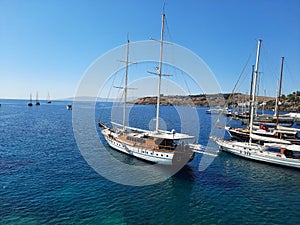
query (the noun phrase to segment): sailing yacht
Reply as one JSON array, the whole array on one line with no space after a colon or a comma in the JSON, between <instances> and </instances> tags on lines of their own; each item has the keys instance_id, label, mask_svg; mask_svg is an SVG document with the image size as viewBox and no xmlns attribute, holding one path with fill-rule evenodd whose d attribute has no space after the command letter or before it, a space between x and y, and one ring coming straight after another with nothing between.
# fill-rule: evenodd
<instances>
[{"instance_id":1,"label":"sailing yacht","mask_svg":"<svg viewBox=\"0 0 300 225\"><path fill-rule=\"evenodd\" d=\"M154 163L165 165L184 165L193 159L194 155L193 147L190 144L195 142L195 136L191 136L187 134L179 133L175 132L175 130L169 131L159 129L160 101L161 92L160 94L162 71L162 55L164 40L164 31L165 15L163 12L162 19L159 67L155 68L157 69L158 85L156 113L156 125L154 131L141 129L133 127L126 126L126 103L128 86L127 88L128 73L129 41L127 41L126 52L126 62L125 83L123 88L124 92L124 97L123 124L119 124L111 122L114 126L114 128L112 128L100 121L98 123L99 127L103 128L101 132L110 147L126 154Z\"/></svg>"},{"instance_id":2,"label":"sailing yacht","mask_svg":"<svg viewBox=\"0 0 300 225\"><path fill-rule=\"evenodd\" d=\"M275 120L275 128L268 128L265 124L261 122L258 127L252 126L252 133L252 141L260 143L271 142L275 143L290 144L300 144L300 139L299 135L300 129L289 127L279 126L279 105L281 92L282 82L282 78L284 61L284 57L282 57L279 86L279 90L277 94L276 101L274 120ZM250 137L250 129L234 128L228 127L224 127L229 133L231 137L235 139L248 141ZM253 120L253 124L255 124L254 122Z\"/></svg>"},{"instance_id":3,"label":"sailing yacht","mask_svg":"<svg viewBox=\"0 0 300 225\"><path fill-rule=\"evenodd\" d=\"M38 99L38 92L36 95L36 101L35 105L38 106L40 105L40 103Z\"/></svg>"},{"instance_id":4,"label":"sailing yacht","mask_svg":"<svg viewBox=\"0 0 300 225\"><path fill-rule=\"evenodd\" d=\"M30 94L30 103L29 101L28 106L33 106L32 101L32 94Z\"/></svg>"},{"instance_id":5,"label":"sailing yacht","mask_svg":"<svg viewBox=\"0 0 300 225\"><path fill-rule=\"evenodd\" d=\"M256 129L252 131L252 140L253 142L264 143L269 142L287 144L295 144L300 145L300 139L299 137L300 129L291 127L276 126L278 127L274 129L270 128L269 128L262 124L260 124L260 126ZM225 128L233 139L244 141L249 141L250 135L250 131L249 129L237 128L225 127Z\"/></svg>"},{"instance_id":6,"label":"sailing yacht","mask_svg":"<svg viewBox=\"0 0 300 225\"><path fill-rule=\"evenodd\" d=\"M251 93L251 101L252 101L250 114L249 133L249 141L247 142L240 141L234 140L224 140L219 138L213 137L212 138L219 146L220 150L245 158L273 164L291 167L300 168L300 145L277 143L265 143L264 145L260 145L252 142L253 138L257 137L253 133L254 106L253 102L255 98L257 78L258 72L259 58L260 52L261 40L259 40L257 52L255 69L253 75L253 89Z\"/></svg>"},{"instance_id":7,"label":"sailing yacht","mask_svg":"<svg viewBox=\"0 0 300 225\"><path fill-rule=\"evenodd\" d=\"M48 91L47 100L47 104L51 104L50 95Z\"/></svg>"}]
</instances>

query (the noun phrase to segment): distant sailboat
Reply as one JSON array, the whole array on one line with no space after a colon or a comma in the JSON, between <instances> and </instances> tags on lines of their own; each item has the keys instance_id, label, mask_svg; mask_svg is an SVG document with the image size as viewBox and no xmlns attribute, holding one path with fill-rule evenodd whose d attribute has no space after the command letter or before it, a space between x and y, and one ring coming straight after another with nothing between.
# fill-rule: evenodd
<instances>
[{"instance_id":1,"label":"distant sailboat","mask_svg":"<svg viewBox=\"0 0 300 225\"><path fill-rule=\"evenodd\" d=\"M47 102L47 104L51 104L50 95L48 91Z\"/></svg>"},{"instance_id":2,"label":"distant sailboat","mask_svg":"<svg viewBox=\"0 0 300 225\"><path fill-rule=\"evenodd\" d=\"M30 94L30 103L29 101L28 106L33 106L32 101L32 94Z\"/></svg>"},{"instance_id":3,"label":"distant sailboat","mask_svg":"<svg viewBox=\"0 0 300 225\"><path fill-rule=\"evenodd\" d=\"M36 95L36 101L35 105L38 106L40 105L40 103L38 99L38 92Z\"/></svg>"}]
</instances>

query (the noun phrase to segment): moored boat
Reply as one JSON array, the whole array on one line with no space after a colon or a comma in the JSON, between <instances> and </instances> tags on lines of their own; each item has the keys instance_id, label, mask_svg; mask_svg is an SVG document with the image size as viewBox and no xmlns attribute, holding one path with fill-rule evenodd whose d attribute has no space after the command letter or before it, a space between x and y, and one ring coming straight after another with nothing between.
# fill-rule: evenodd
<instances>
[{"instance_id":1,"label":"moored boat","mask_svg":"<svg viewBox=\"0 0 300 225\"><path fill-rule=\"evenodd\" d=\"M300 145L289 145L272 143L268 143L261 145L253 143L243 142L231 140L230 141L219 139L214 139L219 146L220 150L245 158L258 161L284 166L296 168L300 168Z\"/></svg>"},{"instance_id":2,"label":"moored boat","mask_svg":"<svg viewBox=\"0 0 300 225\"><path fill-rule=\"evenodd\" d=\"M50 95L48 91L47 100L47 104L51 104L52 102L50 99Z\"/></svg>"},{"instance_id":3,"label":"moored boat","mask_svg":"<svg viewBox=\"0 0 300 225\"><path fill-rule=\"evenodd\" d=\"M253 129L252 134L252 140L253 142L257 142L262 144L268 142L274 142L286 144L300 144L300 137L299 135L300 129L295 128L281 127L274 129L269 128L262 124L261 123L258 129ZM244 141L249 141L250 135L250 129L237 128L225 127L225 128L233 139Z\"/></svg>"},{"instance_id":4,"label":"moored boat","mask_svg":"<svg viewBox=\"0 0 300 225\"><path fill-rule=\"evenodd\" d=\"M266 116L262 117L258 117L258 119L254 120L254 115L249 114L253 117L251 127L252 128L251 137L253 142L257 142L263 144L263 143L272 142L286 144L300 144L300 134L299 136L300 129L294 128L288 128L284 126L280 126L278 122L292 122L294 118L286 117L279 117L279 102L281 93L282 79L284 61L284 57L282 57L280 76L279 88L278 95L276 99L275 115L272 117L266 118ZM250 123L248 129L225 127L225 128L229 133L232 138L243 141L249 141L250 137ZM270 129L266 121L274 123L274 129ZM259 125L259 127L255 129L254 125ZM254 102L251 104L254 105Z\"/></svg>"},{"instance_id":5,"label":"moored boat","mask_svg":"<svg viewBox=\"0 0 300 225\"><path fill-rule=\"evenodd\" d=\"M265 137L258 135L253 132L254 110L254 102L256 90L257 77L259 72L258 69L261 41L259 39L256 60L255 70L253 70L253 84L251 81L251 106L250 115L249 130L245 131L241 131L241 135L242 134L248 133L249 140L247 142L239 140L224 140L219 138L213 137L212 138L219 146L220 150L228 152L232 154L240 156L247 159L257 160L257 161L270 163L289 167L300 168L300 145L292 145L288 140L282 140L278 138L270 137ZM261 145L253 142L254 139L264 140L265 144ZM266 132L266 129L260 129L263 130ZM282 74L282 68L281 70L281 76ZM265 143L270 141L271 143ZM277 116L278 119L278 113Z\"/></svg>"},{"instance_id":6,"label":"moored boat","mask_svg":"<svg viewBox=\"0 0 300 225\"><path fill-rule=\"evenodd\" d=\"M102 128L101 134L103 135L108 145L114 149L124 153L149 162L165 165L178 165L182 166L194 159L194 146L189 145L195 142L195 136L191 136L186 134L175 132L175 130L169 131L159 129L160 103L160 99L161 95L160 91L162 72L162 55L164 39L164 29L165 15L163 12L162 17L161 39L160 41L160 54L159 65L156 69L156 73L150 72L158 76L158 87L156 111L156 123L155 130L151 131L133 127L129 127L125 125L127 120L126 113L127 91L128 90L127 83L128 78L129 48L129 40L127 41L126 52L126 64L125 81L123 89L124 90L123 117L123 125L112 122L112 128L100 121L98 123L99 127Z\"/></svg>"},{"instance_id":7,"label":"moored boat","mask_svg":"<svg viewBox=\"0 0 300 225\"><path fill-rule=\"evenodd\" d=\"M33 106L32 101L32 94L30 94L30 102L26 105L30 106Z\"/></svg>"},{"instance_id":8,"label":"moored boat","mask_svg":"<svg viewBox=\"0 0 300 225\"><path fill-rule=\"evenodd\" d=\"M159 132L144 130L136 128L126 127L126 130L123 130L121 125L118 126L121 128L110 128L103 124L104 123L99 122L98 125L104 129L101 132L105 138L109 146L119 151L132 156L151 162L166 165L184 164L192 160L194 156L193 149L189 146L188 142L192 140L194 141L195 137L180 133L165 131L160 130Z\"/></svg>"},{"instance_id":9,"label":"moored boat","mask_svg":"<svg viewBox=\"0 0 300 225\"><path fill-rule=\"evenodd\" d=\"M36 95L36 101L35 105L38 106L40 106L40 103L38 99L38 92Z\"/></svg>"}]
</instances>

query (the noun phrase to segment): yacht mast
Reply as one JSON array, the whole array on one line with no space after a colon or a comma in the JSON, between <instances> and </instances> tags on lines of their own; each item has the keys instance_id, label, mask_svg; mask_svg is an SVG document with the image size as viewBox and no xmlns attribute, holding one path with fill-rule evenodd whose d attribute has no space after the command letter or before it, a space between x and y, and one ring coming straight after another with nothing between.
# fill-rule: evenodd
<instances>
[{"instance_id":1,"label":"yacht mast","mask_svg":"<svg viewBox=\"0 0 300 225\"><path fill-rule=\"evenodd\" d=\"M253 85L252 95L251 99L252 101L251 107L250 120L249 129L250 127L250 134L249 143L253 142L251 136L253 128L254 112L254 104L256 92L257 81L259 70L258 72L259 67L259 63L260 49L262 40L260 38L258 41L258 45L257 52L255 68L254 72Z\"/></svg>"},{"instance_id":2,"label":"yacht mast","mask_svg":"<svg viewBox=\"0 0 300 225\"><path fill-rule=\"evenodd\" d=\"M126 108L127 96L127 92L128 74L129 54L129 44L130 42L128 38L127 42L126 53L126 66L125 77L124 94L124 101L123 118L123 129L125 132L126 128Z\"/></svg>"},{"instance_id":3,"label":"yacht mast","mask_svg":"<svg viewBox=\"0 0 300 225\"><path fill-rule=\"evenodd\" d=\"M160 55L158 73L158 88L157 103L156 120L156 130L154 131L158 132L159 130L159 124L160 106L160 99L161 85L162 67L162 62L163 50L164 32L164 25L165 15L163 12L162 17L161 35L160 46Z\"/></svg>"},{"instance_id":4,"label":"yacht mast","mask_svg":"<svg viewBox=\"0 0 300 225\"><path fill-rule=\"evenodd\" d=\"M280 97L281 95L282 81L283 68L284 62L284 57L282 57L281 67L280 74L279 87L277 99L276 104L276 130L278 127L279 117L279 113Z\"/></svg>"},{"instance_id":5,"label":"yacht mast","mask_svg":"<svg viewBox=\"0 0 300 225\"><path fill-rule=\"evenodd\" d=\"M250 129L251 117L251 108L253 104L254 100L252 99L253 85L254 69L254 65L252 65L252 69L251 82L250 86L249 101L249 108L250 112L249 113L248 126Z\"/></svg>"}]
</instances>

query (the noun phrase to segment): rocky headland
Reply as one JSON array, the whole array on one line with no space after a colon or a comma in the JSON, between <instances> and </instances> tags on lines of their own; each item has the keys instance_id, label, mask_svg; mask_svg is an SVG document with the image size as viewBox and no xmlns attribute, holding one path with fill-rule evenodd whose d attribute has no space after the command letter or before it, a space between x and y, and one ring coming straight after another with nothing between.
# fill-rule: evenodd
<instances>
[{"instance_id":1,"label":"rocky headland","mask_svg":"<svg viewBox=\"0 0 300 225\"><path fill-rule=\"evenodd\" d=\"M230 94L226 93L224 94L210 94L206 95L202 94L198 95L191 95L185 96L173 95L169 96L161 95L161 105L187 106L213 107L226 105L229 107L235 107L244 105L249 103L249 95L238 93ZM300 92L298 91L293 93L286 96L282 95L280 99L280 111L300 111ZM276 98L263 96L258 96L257 99L258 104L262 107L264 104L264 109L269 110L273 110L275 106ZM128 102L132 104L149 105L155 105L157 102L157 97L148 96L136 99Z\"/></svg>"}]
</instances>

